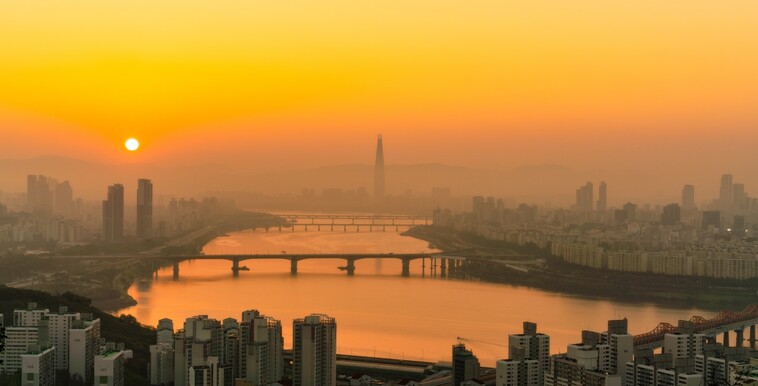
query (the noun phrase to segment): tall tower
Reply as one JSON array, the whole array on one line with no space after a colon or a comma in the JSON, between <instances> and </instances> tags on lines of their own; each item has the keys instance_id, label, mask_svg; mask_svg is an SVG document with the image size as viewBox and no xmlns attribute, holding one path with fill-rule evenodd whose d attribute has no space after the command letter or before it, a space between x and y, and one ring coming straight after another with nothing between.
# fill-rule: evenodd
<instances>
[{"instance_id":1,"label":"tall tower","mask_svg":"<svg viewBox=\"0 0 758 386\"><path fill-rule=\"evenodd\" d=\"M693 210L696 207L695 202L695 187L692 185L684 185L682 192L682 210L687 211Z\"/></svg>"},{"instance_id":2,"label":"tall tower","mask_svg":"<svg viewBox=\"0 0 758 386\"><path fill-rule=\"evenodd\" d=\"M606 184L603 180L599 186L599 198L597 204L597 211L601 212L605 212L607 208L607 188Z\"/></svg>"},{"instance_id":3,"label":"tall tower","mask_svg":"<svg viewBox=\"0 0 758 386\"><path fill-rule=\"evenodd\" d=\"M108 191L107 200L103 200L103 241L118 241L123 239L124 215L124 187L120 184L116 184L108 187Z\"/></svg>"},{"instance_id":4,"label":"tall tower","mask_svg":"<svg viewBox=\"0 0 758 386\"><path fill-rule=\"evenodd\" d=\"M374 183L374 199L378 201L383 199L385 195L385 180L384 159L383 152L382 135L379 133L378 138L376 152L375 170Z\"/></svg>"},{"instance_id":5,"label":"tall tower","mask_svg":"<svg viewBox=\"0 0 758 386\"><path fill-rule=\"evenodd\" d=\"M727 210L731 209L733 197L733 179L731 174L724 174L721 178L721 182L719 199L719 203L722 210Z\"/></svg>"},{"instance_id":6,"label":"tall tower","mask_svg":"<svg viewBox=\"0 0 758 386\"><path fill-rule=\"evenodd\" d=\"M153 199L153 185L150 179L138 179L137 202L137 237L143 239L149 239L152 235Z\"/></svg>"}]
</instances>

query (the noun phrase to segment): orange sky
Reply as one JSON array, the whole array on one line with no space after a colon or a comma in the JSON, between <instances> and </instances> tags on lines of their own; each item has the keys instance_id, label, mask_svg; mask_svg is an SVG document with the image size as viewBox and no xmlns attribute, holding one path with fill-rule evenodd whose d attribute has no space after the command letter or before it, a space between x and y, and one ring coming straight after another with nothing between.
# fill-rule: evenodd
<instances>
[{"instance_id":1,"label":"orange sky","mask_svg":"<svg viewBox=\"0 0 758 386\"><path fill-rule=\"evenodd\" d=\"M0 15L0 132L3 138L3 159L55 154L111 162L202 163L243 161L263 166L371 162L374 134L384 132L391 163L437 162L482 167L510 167L528 163L559 163L586 169L599 164L618 168L643 167L670 160L705 162L693 149L714 155L719 171L755 163L751 157L758 130L758 3L753 1L577 2L483 0L418 2L403 0L361 2L344 0L306 1L162 1L96 2L81 0L35 1L4 1ZM129 136L140 138L144 148L137 154L125 154L122 143Z\"/></svg>"}]
</instances>

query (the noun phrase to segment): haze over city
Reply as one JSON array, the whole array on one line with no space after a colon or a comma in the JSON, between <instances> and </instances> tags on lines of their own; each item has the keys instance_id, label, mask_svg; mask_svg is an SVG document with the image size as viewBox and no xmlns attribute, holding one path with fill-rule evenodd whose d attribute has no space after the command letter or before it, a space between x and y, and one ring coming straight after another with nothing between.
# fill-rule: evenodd
<instances>
[{"instance_id":1,"label":"haze over city","mask_svg":"<svg viewBox=\"0 0 758 386\"><path fill-rule=\"evenodd\" d=\"M709 2L505 1L238 1L10 1L0 3L0 386L106 385L111 386L747 386L758 383L758 172L755 149L758 138L758 1Z\"/></svg>"}]
</instances>

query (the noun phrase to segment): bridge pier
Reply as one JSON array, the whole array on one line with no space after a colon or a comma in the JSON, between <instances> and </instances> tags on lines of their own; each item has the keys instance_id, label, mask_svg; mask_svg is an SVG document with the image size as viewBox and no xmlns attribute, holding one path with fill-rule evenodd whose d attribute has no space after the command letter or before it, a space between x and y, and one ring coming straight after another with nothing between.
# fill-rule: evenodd
<instances>
[{"instance_id":1,"label":"bridge pier","mask_svg":"<svg viewBox=\"0 0 758 386\"><path fill-rule=\"evenodd\" d=\"M743 347L744 341L744 336L743 334L744 330L742 329L738 330L735 330L736 336L736 347Z\"/></svg>"},{"instance_id":2,"label":"bridge pier","mask_svg":"<svg viewBox=\"0 0 758 386\"><path fill-rule=\"evenodd\" d=\"M291 275L297 275L298 268L297 263L298 265L298 259L294 258L291 258Z\"/></svg>"},{"instance_id":3,"label":"bridge pier","mask_svg":"<svg viewBox=\"0 0 758 386\"><path fill-rule=\"evenodd\" d=\"M447 275L447 259L445 258L440 258L441 262L440 263L440 276L442 277L446 277Z\"/></svg>"},{"instance_id":4,"label":"bridge pier","mask_svg":"<svg viewBox=\"0 0 758 386\"><path fill-rule=\"evenodd\" d=\"M231 270L232 268L233 276L238 278L240 269L239 264L239 260L236 258L235 257L232 261L233 264Z\"/></svg>"},{"instance_id":5,"label":"bridge pier","mask_svg":"<svg viewBox=\"0 0 758 386\"><path fill-rule=\"evenodd\" d=\"M403 258L402 261L402 276L405 277L409 277L410 275L410 261L412 261L408 258Z\"/></svg>"},{"instance_id":6,"label":"bridge pier","mask_svg":"<svg viewBox=\"0 0 758 386\"><path fill-rule=\"evenodd\" d=\"M726 347L730 347L729 340L729 331L725 331L723 334L723 346Z\"/></svg>"},{"instance_id":7,"label":"bridge pier","mask_svg":"<svg viewBox=\"0 0 758 386\"><path fill-rule=\"evenodd\" d=\"M756 329L755 325L751 325L749 329L749 337L748 341L751 349L755 349L756 339Z\"/></svg>"},{"instance_id":8,"label":"bridge pier","mask_svg":"<svg viewBox=\"0 0 758 386\"><path fill-rule=\"evenodd\" d=\"M173 280L178 280L179 278L179 262L174 262L173 265Z\"/></svg>"},{"instance_id":9,"label":"bridge pier","mask_svg":"<svg viewBox=\"0 0 758 386\"><path fill-rule=\"evenodd\" d=\"M354 276L355 268L355 259L353 258L348 258L346 259L347 263L347 269L346 269L348 277L349 276Z\"/></svg>"},{"instance_id":10,"label":"bridge pier","mask_svg":"<svg viewBox=\"0 0 758 386\"><path fill-rule=\"evenodd\" d=\"M423 257L421 258L422 262L422 277L425 277L426 273L426 258Z\"/></svg>"}]
</instances>

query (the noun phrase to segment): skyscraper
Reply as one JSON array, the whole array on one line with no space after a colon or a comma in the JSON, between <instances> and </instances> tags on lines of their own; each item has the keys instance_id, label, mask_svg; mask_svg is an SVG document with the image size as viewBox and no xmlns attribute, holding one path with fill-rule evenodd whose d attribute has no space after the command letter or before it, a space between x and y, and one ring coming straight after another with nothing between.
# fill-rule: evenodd
<instances>
[{"instance_id":1,"label":"skyscraper","mask_svg":"<svg viewBox=\"0 0 758 386\"><path fill-rule=\"evenodd\" d=\"M682 192L682 210L689 211L695 209L695 187L692 185L684 185Z\"/></svg>"},{"instance_id":2,"label":"skyscraper","mask_svg":"<svg viewBox=\"0 0 758 386\"><path fill-rule=\"evenodd\" d=\"M103 241L117 241L123 239L124 217L124 187L120 184L115 184L108 187L107 199L103 201Z\"/></svg>"},{"instance_id":3,"label":"skyscraper","mask_svg":"<svg viewBox=\"0 0 758 386\"><path fill-rule=\"evenodd\" d=\"M719 204L722 209L728 209L731 207L733 196L733 179L731 174L724 174L721 178L721 182L719 200Z\"/></svg>"},{"instance_id":4,"label":"skyscraper","mask_svg":"<svg viewBox=\"0 0 758 386\"><path fill-rule=\"evenodd\" d=\"M293 320L293 352L294 364L292 372L292 386L328 386L336 384L336 320L325 315L312 314L302 319Z\"/></svg>"},{"instance_id":5,"label":"skyscraper","mask_svg":"<svg viewBox=\"0 0 758 386\"><path fill-rule=\"evenodd\" d=\"M53 186L57 183L54 179L41 175L29 175L27 178L27 204L29 212L35 216L41 218L49 218L53 216L54 195Z\"/></svg>"},{"instance_id":6,"label":"skyscraper","mask_svg":"<svg viewBox=\"0 0 758 386\"><path fill-rule=\"evenodd\" d=\"M65 218L71 218L73 213L73 193L72 188L68 180L63 182L56 184L55 189L55 213L61 215Z\"/></svg>"},{"instance_id":7,"label":"skyscraper","mask_svg":"<svg viewBox=\"0 0 758 386\"><path fill-rule=\"evenodd\" d=\"M480 364L477 357L473 353L471 350L466 349L465 345L461 343L462 344L457 344L452 347L452 374L455 385L459 385L463 382L476 378L480 375Z\"/></svg>"},{"instance_id":8,"label":"skyscraper","mask_svg":"<svg viewBox=\"0 0 758 386\"><path fill-rule=\"evenodd\" d=\"M152 235L153 194L153 186L151 180L147 179L138 179L137 202L137 237L143 239L149 239Z\"/></svg>"},{"instance_id":9,"label":"skyscraper","mask_svg":"<svg viewBox=\"0 0 758 386\"><path fill-rule=\"evenodd\" d=\"M603 181L602 180L599 186L599 196L597 204L597 211L600 212L605 212L607 208L607 187L605 182Z\"/></svg>"},{"instance_id":10,"label":"skyscraper","mask_svg":"<svg viewBox=\"0 0 758 386\"><path fill-rule=\"evenodd\" d=\"M584 186L581 187L576 190L576 210L583 212L589 212L593 210L594 203L593 202L593 185L591 182L587 182Z\"/></svg>"},{"instance_id":11,"label":"skyscraper","mask_svg":"<svg viewBox=\"0 0 758 386\"><path fill-rule=\"evenodd\" d=\"M376 152L375 170L374 183L374 199L378 201L383 199L385 195L385 177L384 162L383 149L382 136L380 133L378 136Z\"/></svg>"}]
</instances>

